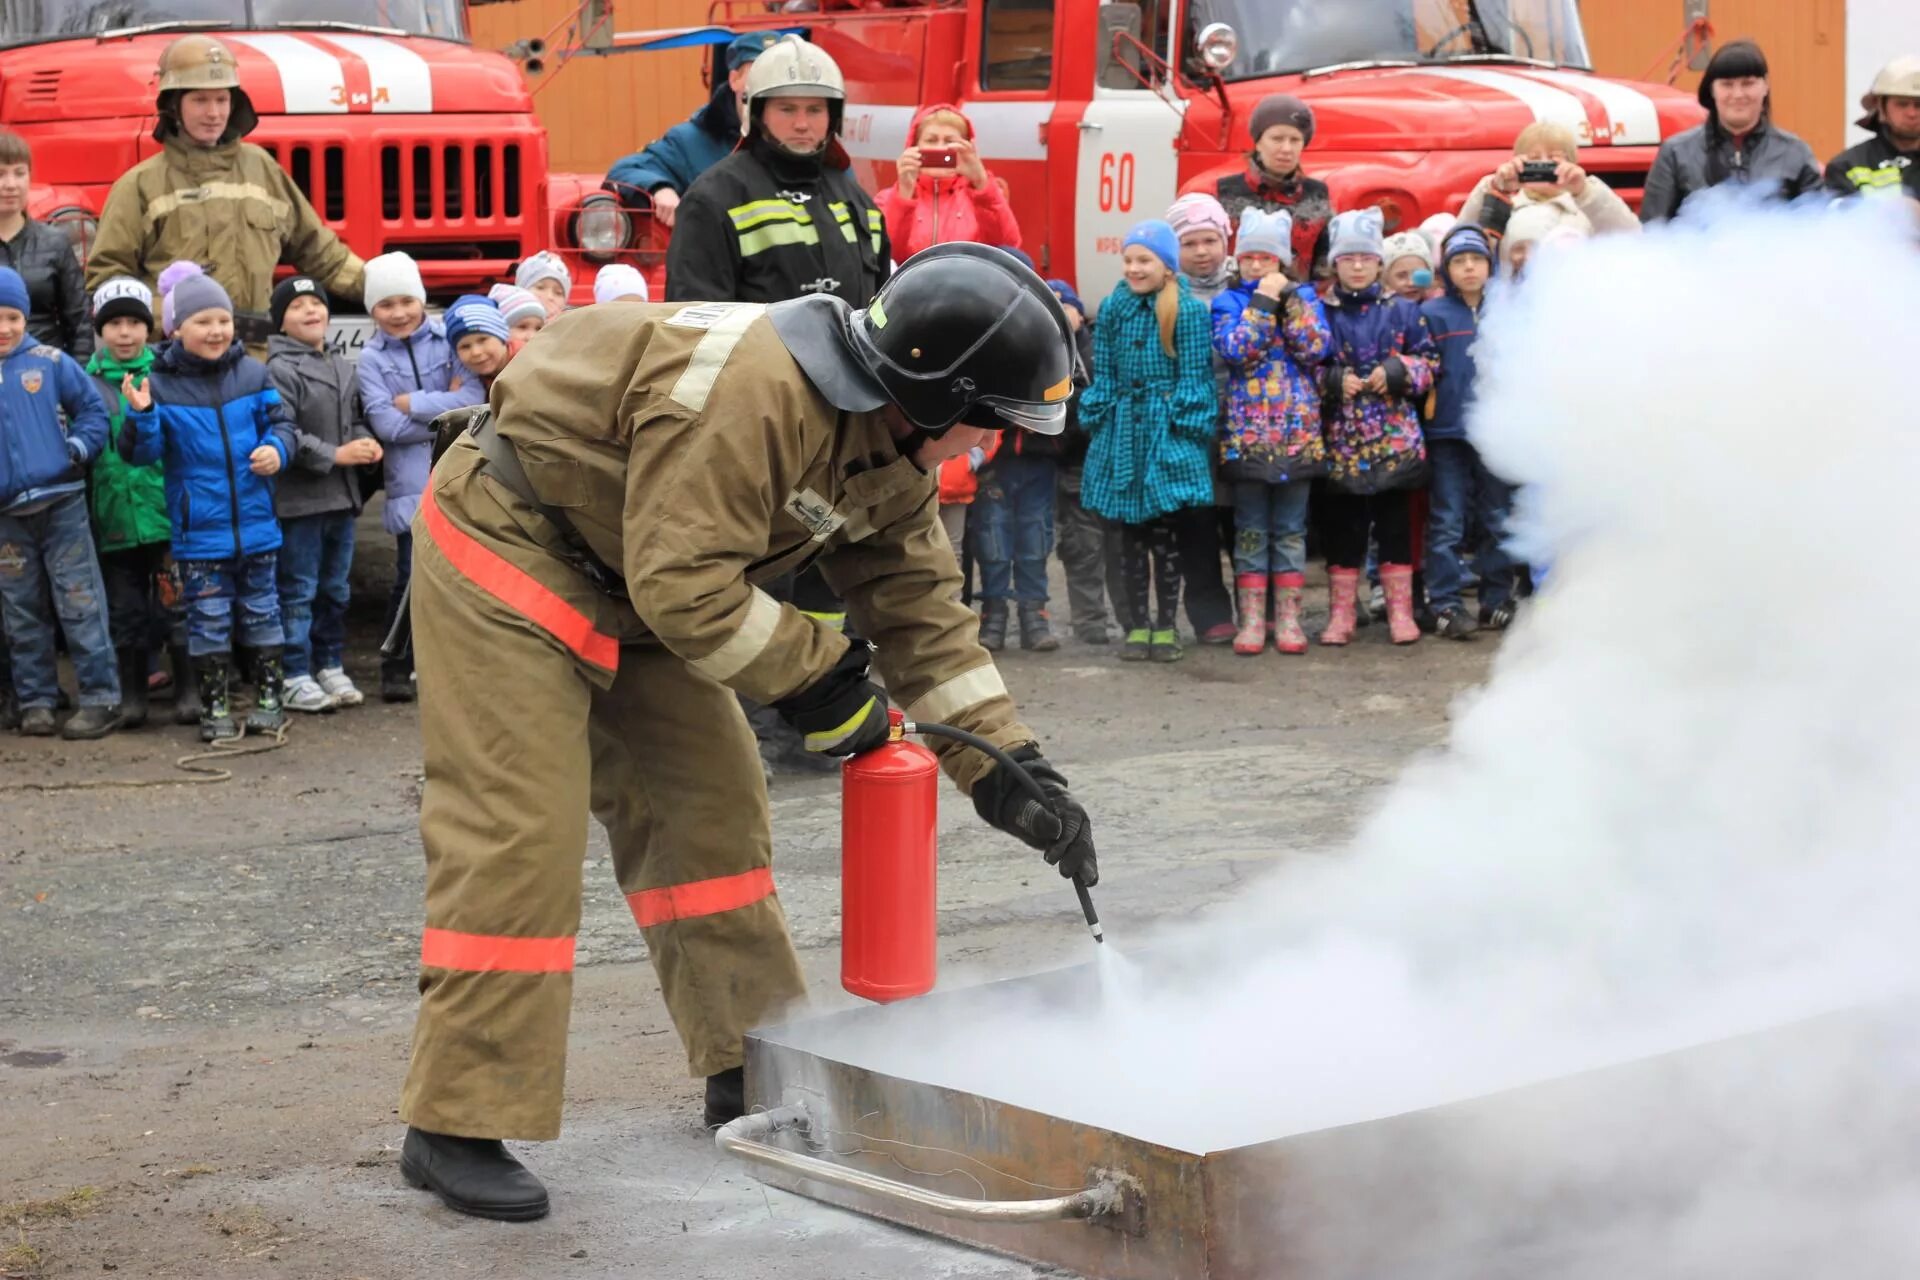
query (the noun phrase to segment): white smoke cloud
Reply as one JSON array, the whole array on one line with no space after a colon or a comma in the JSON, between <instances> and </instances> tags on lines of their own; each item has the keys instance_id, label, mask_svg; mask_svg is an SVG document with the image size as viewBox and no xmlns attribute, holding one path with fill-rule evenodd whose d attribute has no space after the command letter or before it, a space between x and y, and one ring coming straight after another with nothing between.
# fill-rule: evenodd
<instances>
[{"instance_id":1,"label":"white smoke cloud","mask_svg":"<svg viewBox=\"0 0 1920 1280\"><path fill-rule=\"evenodd\" d=\"M1916 480L1920 482L1920 262L1909 226L1871 210L1724 210L1711 219L1538 255L1525 285L1488 310L1475 438L1495 469L1528 485L1524 539L1553 571L1479 690L1460 700L1447 749L1410 767L1341 859L1285 869L1155 958L1178 974L1123 975L1103 1008L1011 1011L1000 1024L917 1025L911 1007L848 1057L890 1073L951 1085L1189 1150L1212 1150L1396 1115L1892 998L1913 985L1920 874L1920 706ZM1780 1042L1760 1073L1710 1057L1660 1074L1660 1096L1614 1096L1604 1110L1479 1123L1452 1137L1459 1182L1435 1238L1469 1249L1517 1210L1493 1178L1540 1158L1547 1134L1590 1181L1620 1184L1619 1213L1559 1233L1583 1243L1533 1276L1783 1276L1920 1274L1920 1151L1913 1146L1920 1062L1911 1020ZM1395 1206L1356 1192L1319 1230L1357 1256L1394 1233ZM1504 1274L1474 1252L1426 1277ZM1328 1174L1375 1186L1391 1162Z\"/></svg>"}]
</instances>

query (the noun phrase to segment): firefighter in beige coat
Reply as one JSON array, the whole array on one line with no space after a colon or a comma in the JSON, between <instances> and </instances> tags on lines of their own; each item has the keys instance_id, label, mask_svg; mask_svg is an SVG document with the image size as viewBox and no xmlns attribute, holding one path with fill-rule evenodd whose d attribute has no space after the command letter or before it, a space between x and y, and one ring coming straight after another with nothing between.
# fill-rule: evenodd
<instances>
[{"instance_id":1,"label":"firefighter in beige coat","mask_svg":"<svg viewBox=\"0 0 1920 1280\"><path fill-rule=\"evenodd\" d=\"M995 248L947 244L910 260L864 312L826 295L771 305L708 303L590 307L561 316L504 370L474 424L438 461L416 518L411 610L427 776L420 824L429 867L419 1017L404 1098L403 1174L463 1212L510 1220L544 1215L547 1192L498 1139L553 1139L560 1129L565 1046L589 811L608 830L616 877L645 939L693 1074L707 1078L707 1122L723 1123L742 1111L742 1034L805 994L773 879L765 781L736 693L778 708L819 752L852 756L886 740L889 696L913 719L954 724L1013 751L1053 800L1042 807L982 755L945 744L941 764L987 821L1038 848L1063 873L1091 886L1098 874L1087 816L1036 748L957 594L957 563L939 523L931 467L1002 428L1059 431L1072 378L1070 332L1055 296L1035 274ZM759 585L812 562L848 604L852 638L772 599Z\"/></svg>"}]
</instances>

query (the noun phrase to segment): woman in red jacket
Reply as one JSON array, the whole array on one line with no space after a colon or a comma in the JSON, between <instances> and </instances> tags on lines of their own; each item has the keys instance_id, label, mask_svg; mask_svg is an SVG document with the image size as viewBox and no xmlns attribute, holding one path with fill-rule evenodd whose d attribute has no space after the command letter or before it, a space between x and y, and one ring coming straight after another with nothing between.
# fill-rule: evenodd
<instances>
[{"instance_id":1,"label":"woman in red jacket","mask_svg":"<svg viewBox=\"0 0 1920 1280\"><path fill-rule=\"evenodd\" d=\"M1008 248L1020 247L1020 231L1007 201L1005 185L985 168L979 156L970 120L954 106L942 103L925 107L915 115L910 131L911 143L897 161L897 183L878 195L877 202L885 217L889 240L900 262L936 243L967 241ZM954 164L937 166L926 161L951 151Z\"/></svg>"}]
</instances>

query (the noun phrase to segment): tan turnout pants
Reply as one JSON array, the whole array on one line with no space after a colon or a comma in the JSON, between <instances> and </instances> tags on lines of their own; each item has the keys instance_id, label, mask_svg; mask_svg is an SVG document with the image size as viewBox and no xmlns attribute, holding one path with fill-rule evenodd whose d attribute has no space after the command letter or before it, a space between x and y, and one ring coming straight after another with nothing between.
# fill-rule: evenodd
<instances>
[{"instance_id":1,"label":"tan turnout pants","mask_svg":"<svg viewBox=\"0 0 1920 1280\"><path fill-rule=\"evenodd\" d=\"M436 471L415 524L412 613L426 770L421 826L428 870L418 1020L400 1114L410 1124L434 1132L477 1137L552 1139L560 1130L567 1031L589 811L608 831L617 881L644 935L667 1003L696 1077L740 1065L743 1034L804 994L804 983L772 884L768 802L753 737L731 691L655 645L620 644L638 622L541 543L552 529L475 466L478 454L464 444L450 451Z\"/></svg>"}]
</instances>

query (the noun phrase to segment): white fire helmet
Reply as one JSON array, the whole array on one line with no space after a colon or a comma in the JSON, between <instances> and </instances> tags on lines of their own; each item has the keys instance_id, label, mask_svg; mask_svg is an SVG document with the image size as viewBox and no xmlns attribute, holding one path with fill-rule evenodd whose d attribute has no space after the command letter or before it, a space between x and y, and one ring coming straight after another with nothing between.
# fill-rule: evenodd
<instances>
[{"instance_id":1,"label":"white fire helmet","mask_svg":"<svg viewBox=\"0 0 1920 1280\"><path fill-rule=\"evenodd\" d=\"M845 100L844 78L836 62L827 53L796 35L789 34L770 46L751 64L743 90L746 106L741 123L743 137L750 132L756 100L774 97L818 97L837 103ZM836 107L835 133L838 124Z\"/></svg>"},{"instance_id":2,"label":"white fire helmet","mask_svg":"<svg viewBox=\"0 0 1920 1280\"><path fill-rule=\"evenodd\" d=\"M1884 99L1888 97L1920 98L1920 57L1906 56L1893 59L1881 69L1860 102L1867 116L1857 123L1870 130L1878 127L1880 110Z\"/></svg>"}]
</instances>

